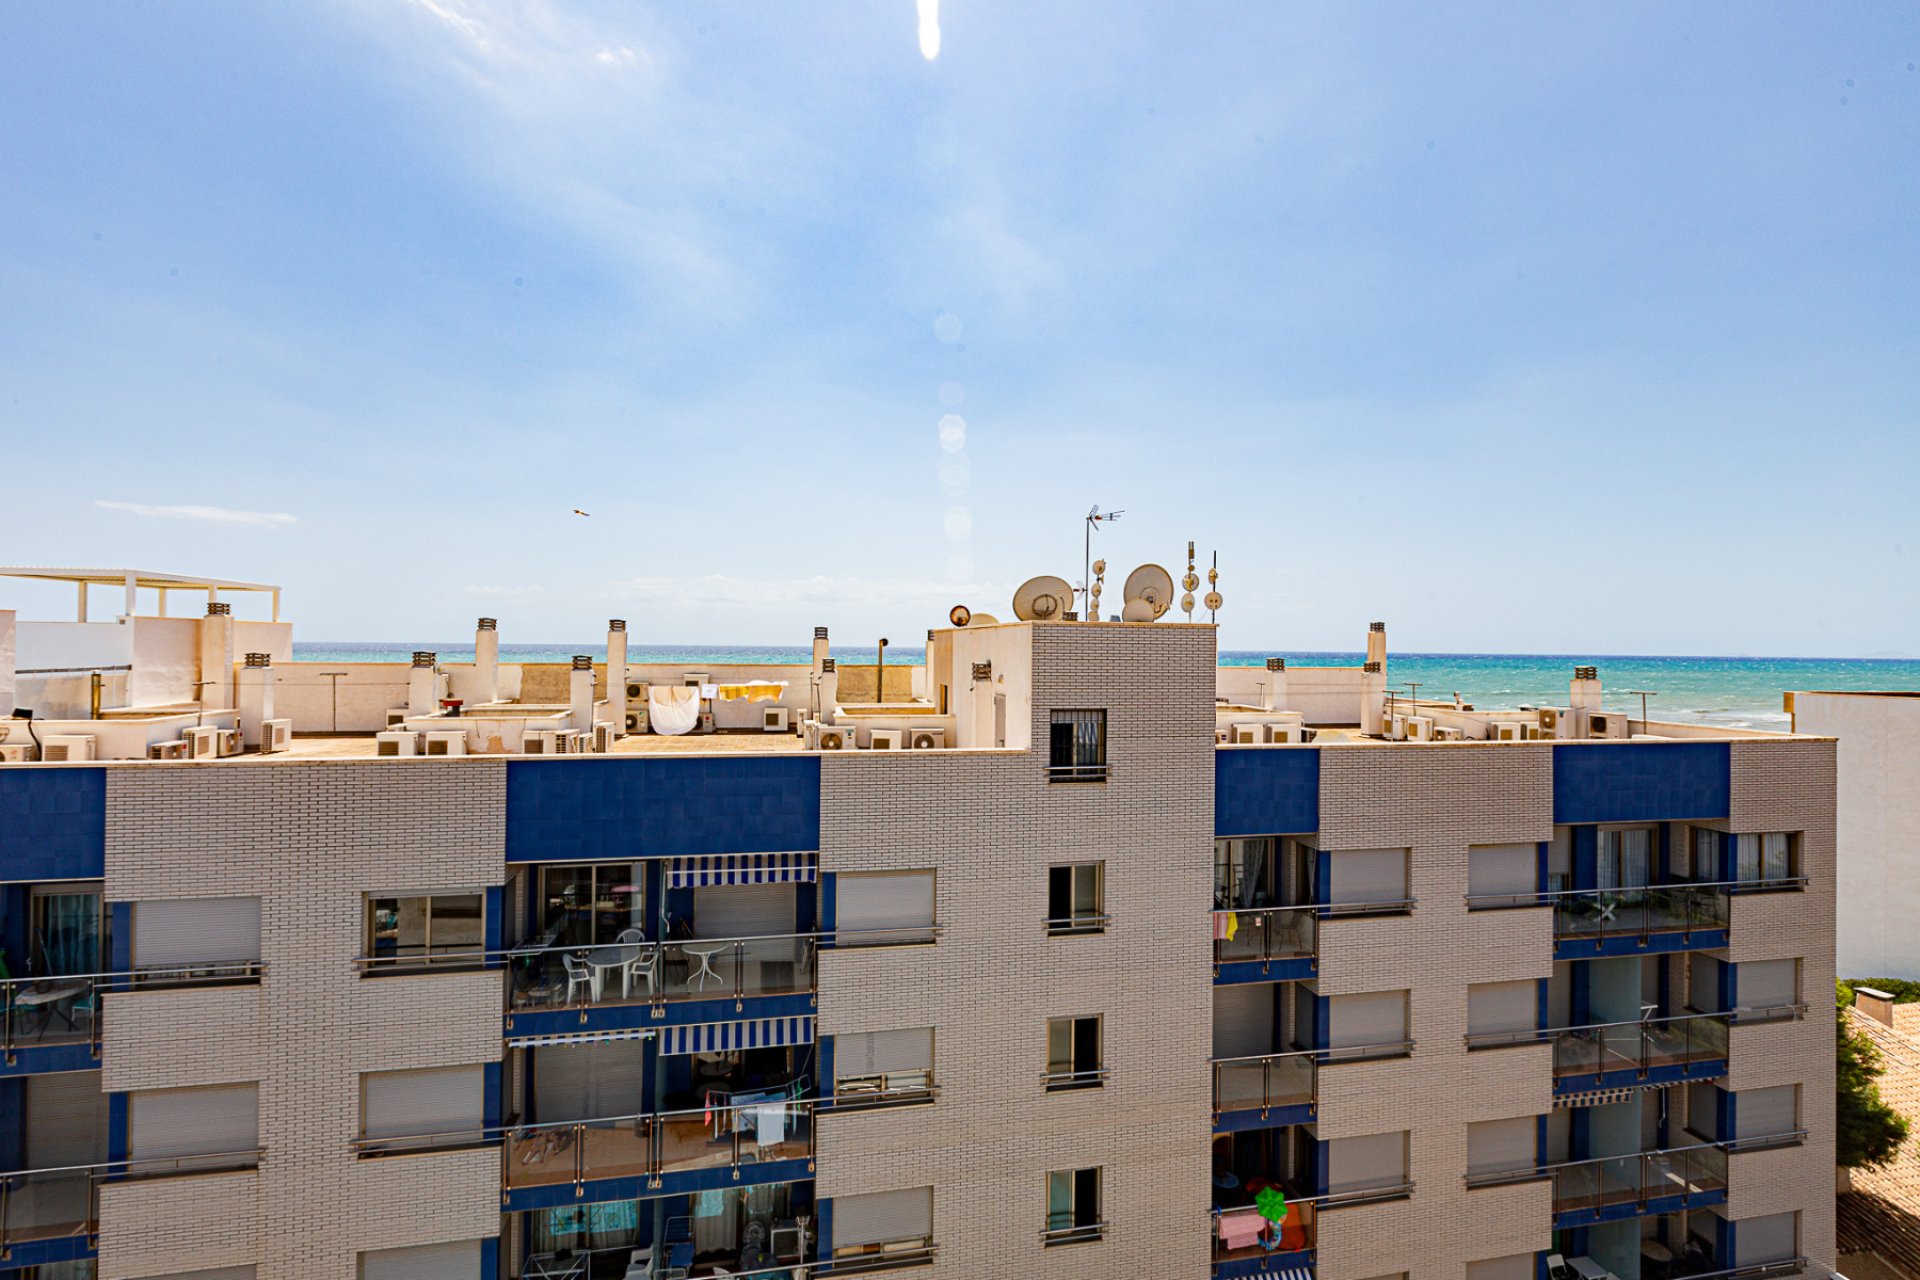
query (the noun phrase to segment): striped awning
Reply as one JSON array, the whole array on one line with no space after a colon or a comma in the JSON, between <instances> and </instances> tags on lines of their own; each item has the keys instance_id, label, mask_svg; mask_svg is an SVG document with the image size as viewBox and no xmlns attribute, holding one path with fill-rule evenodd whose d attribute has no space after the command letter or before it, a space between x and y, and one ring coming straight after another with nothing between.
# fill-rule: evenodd
<instances>
[{"instance_id":1,"label":"striped awning","mask_svg":"<svg viewBox=\"0 0 1920 1280\"><path fill-rule=\"evenodd\" d=\"M1308 1268L1270 1268L1254 1273L1253 1280L1314 1280L1314 1272Z\"/></svg>"},{"instance_id":2,"label":"striped awning","mask_svg":"<svg viewBox=\"0 0 1920 1280\"><path fill-rule=\"evenodd\" d=\"M676 889L719 886L816 882L818 875L818 858L815 852L799 853L744 854L680 857L668 859L667 888Z\"/></svg>"},{"instance_id":3,"label":"striped awning","mask_svg":"<svg viewBox=\"0 0 1920 1280\"><path fill-rule=\"evenodd\" d=\"M1625 1101L1633 1097L1638 1090L1631 1087L1590 1091L1584 1093L1556 1096L1553 1101L1553 1109L1568 1109L1582 1107L1603 1106Z\"/></svg>"},{"instance_id":4,"label":"striped awning","mask_svg":"<svg viewBox=\"0 0 1920 1280\"><path fill-rule=\"evenodd\" d=\"M734 1051L814 1043L814 1018L809 1015L670 1027L660 1029L660 1053L670 1055Z\"/></svg>"},{"instance_id":5,"label":"striped awning","mask_svg":"<svg viewBox=\"0 0 1920 1280\"><path fill-rule=\"evenodd\" d=\"M615 1029L611 1030L556 1034L517 1036L510 1034L505 1038L509 1047L542 1047L602 1043L643 1039L656 1033L650 1029Z\"/></svg>"}]
</instances>

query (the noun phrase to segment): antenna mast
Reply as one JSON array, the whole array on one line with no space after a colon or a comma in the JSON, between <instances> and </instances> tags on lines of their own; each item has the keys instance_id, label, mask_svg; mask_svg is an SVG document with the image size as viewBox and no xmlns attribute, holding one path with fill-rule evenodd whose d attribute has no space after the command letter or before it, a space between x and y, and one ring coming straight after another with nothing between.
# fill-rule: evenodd
<instances>
[{"instance_id":1,"label":"antenna mast","mask_svg":"<svg viewBox=\"0 0 1920 1280\"><path fill-rule=\"evenodd\" d=\"M1101 523L1117 520L1125 512L1119 511L1102 512L1096 503L1084 518L1083 549L1083 578L1079 591L1083 599L1083 608L1090 611L1092 606L1092 580L1090 547L1091 535ZM1094 622L1098 619L1089 616L1086 620Z\"/></svg>"}]
</instances>

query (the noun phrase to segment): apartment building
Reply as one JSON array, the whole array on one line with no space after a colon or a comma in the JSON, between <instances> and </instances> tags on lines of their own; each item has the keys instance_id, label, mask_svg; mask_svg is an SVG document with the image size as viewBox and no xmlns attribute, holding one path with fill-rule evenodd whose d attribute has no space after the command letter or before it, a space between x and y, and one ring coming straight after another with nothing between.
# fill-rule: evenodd
<instances>
[{"instance_id":1,"label":"apartment building","mask_svg":"<svg viewBox=\"0 0 1920 1280\"><path fill-rule=\"evenodd\" d=\"M1824 1276L1833 1259L1833 742L1640 721L1606 710L1597 672L1573 672L1567 707L1481 711L1390 694L1383 627L1357 668L1219 667L1211 625L1017 620L936 629L904 695L878 670L849 703L823 629L810 664L712 671L628 663L624 624L610 627L607 654L555 665L501 663L494 620L481 620L472 661L327 666L293 663L278 621L237 621L215 595L270 587L109 570L38 571L127 590L114 622L0 623L0 707L17 760L0 766L0 946L7 964L0 1098L0 1278L391 1280L858 1275L1532 1280ZM208 592L205 618L140 616L140 590Z\"/></svg>"}]
</instances>

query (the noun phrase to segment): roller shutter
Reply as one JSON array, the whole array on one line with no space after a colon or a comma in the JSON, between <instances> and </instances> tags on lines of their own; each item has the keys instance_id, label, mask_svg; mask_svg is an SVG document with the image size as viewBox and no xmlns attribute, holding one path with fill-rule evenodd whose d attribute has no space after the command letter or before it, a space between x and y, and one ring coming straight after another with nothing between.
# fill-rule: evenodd
<instances>
[{"instance_id":1,"label":"roller shutter","mask_svg":"<svg viewBox=\"0 0 1920 1280\"><path fill-rule=\"evenodd\" d=\"M1473 1035L1506 1032L1521 1032L1535 1029L1538 1021L1538 984L1531 979L1505 982L1470 984L1468 991L1468 1034Z\"/></svg>"},{"instance_id":2,"label":"roller shutter","mask_svg":"<svg viewBox=\"0 0 1920 1280\"><path fill-rule=\"evenodd\" d=\"M219 963L258 962L261 956L260 898L210 898L148 901L133 903L133 964L139 969L192 966Z\"/></svg>"},{"instance_id":3,"label":"roller shutter","mask_svg":"<svg viewBox=\"0 0 1920 1280\"><path fill-rule=\"evenodd\" d=\"M933 1065L933 1030L928 1028L858 1033L844 1033L834 1038L834 1072L841 1079L893 1073L931 1072Z\"/></svg>"},{"instance_id":4,"label":"roller shutter","mask_svg":"<svg viewBox=\"0 0 1920 1280\"><path fill-rule=\"evenodd\" d=\"M484 1127L484 1068L479 1065L367 1073L362 1078L362 1132L368 1138L404 1137L432 1134L477 1133Z\"/></svg>"},{"instance_id":5,"label":"roller shutter","mask_svg":"<svg viewBox=\"0 0 1920 1280\"><path fill-rule=\"evenodd\" d=\"M638 1042L617 1042L533 1049L532 1076L535 1102L533 1119L539 1123L564 1122L637 1115L646 1110L642 1071L642 1044Z\"/></svg>"},{"instance_id":6,"label":"roller shutter","mask_svg":"<svg viewBox=\"0 0 1920 1280\"><path fill-rule=\"evenodd\" d=\"M1775 1087L1741 1090L1736 1093L1734 1105L1735 1136L1740 1139L1761 1138L1791 1133L1798 1129L1798 1086L1790 1084Z\"/></svg>"},{"instance_id":7,"label":"roller shutter","mask_svg":"<svg viewBox=\"0 0 1920 1280\"><path fill-rule=\"evenodd\" d=\"M840 943L851 945L930 940L935 908L935 873L930 870L872 873L842 873L836 876L836 926Z\"/></svg>"},{"instance_id":8,"label":"roller shutter","mask_svg":"<svg viewBox=\"0 0 1920 1280\"><path fill-rule=\"evenodd\" d=\"M1329 1001L1329 1047L1336 1050L1374 1046L1396 1045L1407 1039L1407 992L1398 991L1332 997Z\"/></svg>"},{"instance_id":9,"label":"roller shutter","mask_svg":"<svg viewBox=\"0 0 1920 1280\"><path fill-rule=\"evenodd\" d=\"M1529 844L1503 844L1470 847L1469 852L1469 897L1476 898L1510 895L1530 898L1537 888L1538 856L1536 846Z\"/></svg>"},{"instance_id":10,"label":"roller shutter","mask_svg":"<svg viewBox=\"0 0 1920 1280\"><path fill-rule=\"evenodd\" d=\"M239 1154L258 1148L258 1085L250 1084L148 1091L131 1094L131 1158L136 1162L186 1156Z\"/></svg>"},{"instance_id":11,"label":"roller shutter","mask_svg":"<svg viewBox=\"0 0 1920 1280\"><path fill-rule=\"evenodd\" d=\"M832 1242L835 1250L846 1247L928 1239L932 1234L932 1187L839 1196L832 1198Z\"/></svg>"},{"instance_id":12,"label":"roller shutter","mask_svg":"<svg viewBox=\"0 0 1920 1280\"><path fill-rule=\"evenodd\" d=\"M1329 1191L1335 1193L1396 1187L1406 1182L1407 1133L1399 1132L1331 1140L1327 1143Z\"/></svg>"},{"instance_id":13,"label":"roller shutter","mask_svg":"<svg viewBox=\"0 0 1920 1280\"><path fill-rule=\"evenodd\" d=\"M796 890L785 883L697 888L695 892L694 920L697 933L704 938L726 939L786 935L794 932L796 913Z\"/></svg>"},{"instance_id":14,"label":"roller shutter","mask_svg":"<svg viewBox=\"0 0 1920 1280\"><path fill-rule=\"evenodd\" d=\"M1472 1123L1467 1126L1468 1174L1490 1174L1534 1168L1537 1139L1537 1118L1530 1116Z\"/></svg>"},{"instance_id":15,"label":"roller shutter","mask_svg":"<svg viewBox=\"0 0 1920 1280\"><path fill-rule=\"evenodd\" d=\"M482 1257L480 1240L364 1252L360 1256L360 1280L473 1280L481 1274Z\"/></svg>"},{"instance_id":16,"label":"roller shutter","mask_svg":"<svg viewBox=\"0 0 1920 1280\"><path fill-rule=\"evenodd\" d=\"M1408 855L1405 849L1335 851L1329 855L1329 901L1335 905L1400 902L1408 897Z\"/></svg>"}]
</instances>

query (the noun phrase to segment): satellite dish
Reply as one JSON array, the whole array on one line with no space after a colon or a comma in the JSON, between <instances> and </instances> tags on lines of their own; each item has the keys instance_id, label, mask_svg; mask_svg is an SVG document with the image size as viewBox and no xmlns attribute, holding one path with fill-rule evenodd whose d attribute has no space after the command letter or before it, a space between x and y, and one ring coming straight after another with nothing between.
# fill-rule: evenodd
<instances>
[{"instance_id":1,"label":"satellite dish","mask_svg":"<svg viewBox=\"0 0 1920 1280\"><path fill-rule=\"evenodd\" d=\"M1216 612L1223 606L1223 598L1218 591L1209 591L1204 598L1204 606L1211 612Z\"/></svg>"},{"instance_id":2,"label":"satellite dish","mask_svg":"<svg viewBox=\"0 0 1920 1280\"><path fill-rule=\"evenodd\" d=\"M1013 607L1016 618L1028 621L1045 621L1061 619L1073 606L1073 587L1063 579L1054 576L1042 575L1028 580L1019 587L1014 596Z\"/></svg>"},{"instance_id":3,"label":"satellite dish","mask_svg":"<svg viewBox=\"0 0 1920 1280\"><path fill-rule=\"evenodd\" d=\"M995 625L1000 621L996 616L983 613L973 614L969 625L978 626Z\"/></svg>"},{"instance_id":4,"label":"satellite dish","mask_svg":"<svg viewBox=\"0 0 1920 1280\"><path fill-rule=\"evenodd\" d=\"M1121 621L1131 623L1149 623L1155 620L1155 606L1145 599L1135 599L1127 602L1122 611Z\"/></svg>"},{"instance_id":5,"label":"satellite dish","mask_svg":"<svg viewBox=\"0 0 1920 1280\"><path fill-rule=\"evenodd\" d=\"M957 628L965 628L969 623L972 616L971 611L963 604L956 604L950 611L949 615L950 623Z\"/></svg>"},{"instance_id":6,"label":"satellite dish","mask_svg":"<svg viewBox=\"0 0 1920 1280\"><path fill-rule=\"evenodd\" d=\"M1163 615L1173 604L1173 580L1168 571L1155 563L1137 567L1127 578L1124 587L1124 597L1130 606L1136 601L1145 601L1151 608L1151 617L1145 620L1153 620ZM1122 617L1131 620L1124 611Z\"/></svg>"}]
</instances>

